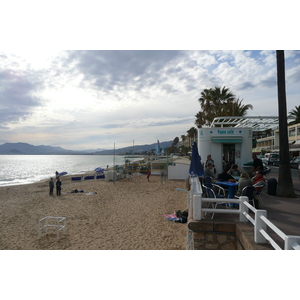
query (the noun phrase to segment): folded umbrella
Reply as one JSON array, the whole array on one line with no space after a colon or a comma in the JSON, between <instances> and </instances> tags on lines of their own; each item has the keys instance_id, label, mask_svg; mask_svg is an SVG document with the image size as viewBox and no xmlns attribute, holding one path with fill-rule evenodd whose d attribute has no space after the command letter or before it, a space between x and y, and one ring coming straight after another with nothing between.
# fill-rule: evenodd
<instances>
[{"instance_id":1,"label":"folded umbrella","mask_svg":"<svg viewBox=\"0 0 300 300\"><path fill-rule=\"evenodd\" d=\"M189 173L192 176L197 176L199 177L203 175L204 173L203 167L201 162L201 158L198 152L198 149L197 144L195 141L192 146L192 154L190 166Z\"/></svg>"}]
</instances>

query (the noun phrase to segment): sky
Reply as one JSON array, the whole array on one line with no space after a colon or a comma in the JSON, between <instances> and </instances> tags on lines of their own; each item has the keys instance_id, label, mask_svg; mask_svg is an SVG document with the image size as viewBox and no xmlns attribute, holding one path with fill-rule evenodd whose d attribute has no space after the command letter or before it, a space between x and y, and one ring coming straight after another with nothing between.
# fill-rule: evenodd
<instances>
[{"instance_id":1,"label":"sky","mask_svg":"<svg viewBox=\"0 0 300 300\"><path fill-rule=\"evenodd\" d=\"M69 150L106 149L119 148L132 145L152 144L158 141L169 141L186 134L191 127L195 127L195 115L200 111L199 96L204 89L225 86L246 104L252 104L254 108L248 112L248 116L278 116L276 65L276 51L267 49L291 49L285 51L287 104L288 112L300 103L300 54L299 47L289 43L294 36L293 31L297 29L296 12L284 7L274 7L269 20L252 22L254 12L258 20L270 8L262 2L253 1L260 4L260 11L256 10L254 5L246 9L251 16L237 14L220 25L212 24L210 16L203 14L203 9L212 9L218 3L221 10L214 10L214 18L223 17L227 7L238 2L230 0L226 5L219 0L209 4L201 4L201 12L190 8L193 1L187 1L185 7L174 3L170 14L170 6L164 2L152 1L152 5L147 7L147 15L136 1L103 3L99 10L91 9L93 1L86 1L85 7L70 1L59 2L55 1L46 7L35 1L19 2L18 11L14 10L16 0L8 3L6 12L11 10L16 14L14 23L8 13L2 13L0 24L8 29L2 32L2 50L0 49L0 144L22 142L37 145L60 146ZM290 13L284 24L289 28L285 30L278 21L277 14L286 11ZM121 13L133 4L141 14L131 11ZM34 4L35 10L30 9L30 4ZM269 43L275 39L281 43ZM72 15L68 5L72 5ZM27 9L27 15L21 12Z\"/></svg>"},{"instance_id":2,"label":"sky","mask_svg":"<svg viewBox=\"0 0 300 300\"><path fill-rule=\"evenodd\" d=\"M60 146L72 150L79 150L103 148L113 148L114 142L118 148L128 146L134 143L139 145L171 140L184 134L195 125L195 114L201 109L198 100L202 89L227 86L245 104L252 104L253 108L247 115L278 116L276 51L215 50L211 51L171 50L102 50L38 51L21 49L17 51L0 51L0 121L0 143L11 142L24 142L36 145ZM300 51L285 51L286 71L287 111L300 104Z\"/></svg>"}]
</instances>

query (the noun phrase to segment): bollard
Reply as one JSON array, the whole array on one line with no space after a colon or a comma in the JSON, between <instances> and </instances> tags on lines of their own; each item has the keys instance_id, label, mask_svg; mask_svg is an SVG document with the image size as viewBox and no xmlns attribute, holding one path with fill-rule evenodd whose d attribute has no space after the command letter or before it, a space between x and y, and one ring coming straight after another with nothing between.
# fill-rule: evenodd
<instances>
[{"instance_id":1,"label":"bollard","mask_svg":"<svg viewBox=\"0 0 300 300\"><path fill-rule=\"evenodd\" d=\"M268 189L267 193L270 195L276 195L277 184L277 180L274 178L270 178L268 181Z\"/></svg>"}]
</instances>

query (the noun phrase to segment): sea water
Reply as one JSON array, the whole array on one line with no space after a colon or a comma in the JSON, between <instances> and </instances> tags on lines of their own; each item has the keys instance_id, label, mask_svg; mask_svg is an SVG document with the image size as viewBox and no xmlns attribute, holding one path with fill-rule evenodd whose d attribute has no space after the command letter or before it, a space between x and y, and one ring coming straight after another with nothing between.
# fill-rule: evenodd
<instances>
[{"instance_id":1,"label":"sea water","mask_svg":"<svg viewBox=\"0 0 300 300\"><path fill-rule=\"evenodd\" d=\"M26 184L35 182L52 177L55 177L55 172L66 172L70 175L79 174L83 174L87 172L93 171L98 167L106 168L108 164L111 168L114 164L119 165L125 164L125 160L129 159L123 156L103 155L0 155L0 187L4 186ZM128 160L132 161L135 159L131 158ZM136 157L135 160L139 160Z\"/></svg>"}]
</instances>

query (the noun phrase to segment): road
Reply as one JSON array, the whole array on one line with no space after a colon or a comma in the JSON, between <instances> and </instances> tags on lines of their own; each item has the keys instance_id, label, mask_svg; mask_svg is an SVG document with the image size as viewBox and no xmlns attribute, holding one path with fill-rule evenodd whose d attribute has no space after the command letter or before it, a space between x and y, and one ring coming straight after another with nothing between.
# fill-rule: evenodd
<instances>
[{"instance_id":1,"label":"road","mask_svg":"<svg viewBox=\"0 0 300 300\"><path fill-rule=\"evenodd\" d=\"M293 177L299 178L298 177L298 170L296 169L291 169L292 178ZM273 173L278 173L279 171L279 167L275 166L269 166L267 167L271 168Z\"/></svg>"}]
</instances>

